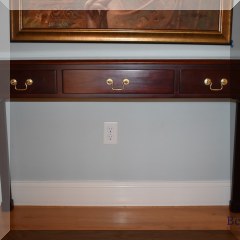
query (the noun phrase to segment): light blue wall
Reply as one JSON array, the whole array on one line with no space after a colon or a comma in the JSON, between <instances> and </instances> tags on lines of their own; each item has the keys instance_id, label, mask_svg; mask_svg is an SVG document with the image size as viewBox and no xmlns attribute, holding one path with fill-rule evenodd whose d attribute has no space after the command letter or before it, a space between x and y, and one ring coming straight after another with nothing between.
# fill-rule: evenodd
<instances>
[{"instance_id":1,"label":"light blue wall","mask_svg":"<svg viewBox=\"0 0 240 240\"><path fill-rule=\"evenodd\" d=\"M225 45L185 45L153 44L112 44L106 43L104 44L74 43L11 43L11 58L14 59L117 59L168 59L177 59L181 58L192 59L224 59L230 57L230 47Z\"/></svg>"},{"instance_id":2,"label":"light blue wall","mask_svg":"<svg viewBox=\"0 0 240 240\"><path fill-rule=\"evenodd\" d=\"M77 180L81 179L108 180L204 180L229 179L230 173L230 102L167 102L159 102L109 102L93 103L89 102L45 103L14 103L11 107L11 155L12 175L14 180ZM103 121L119 121L119 145L103 145Z\"/></svg>"},{"instance_id":3,"label":"light blue wall","mask_svg":"<svg viewBox=\"0 0 240 240\"><path fill-rule=\"evenodd\" d=\"M0 23L0 44L0 60L5 59L9 59L10 55L10 45L9 38L10 40L9 31L9 25L8 21L9 17L9 12L7 8L0 2L0 9L1 19L7 20L5 21L1 20Z\"/></svg>"},{"instance_id":4,"label":"light blue wall","mask_svg":"<svg viewBox=\"0 0 240 240\"><path fill-rule=\"evenodd\" d=\"M233 49L232 47L230 52L231 58L234 58L239 59L240 57L240 2L234 7L233 18L233 24L232 28L233 28L232 34L232 38L234 42L234 46Z\"/></svg>"},{"instance_id":5,"label":"light blue wall","mask_svg":"<svg viewBox=\"0 0 240 240\"><path fill-rule=\"evenodd\" d=\"M13 180L79 180L83 179L142 180L230 180L231 140L230 128L234 113L230 114L231 109L235 106L229 102L193 102L185 101L133 102L108 102L28 103L11 103L11 167ZM230 57L230 46L146 44L83 44L77 43L71 44L41 43L11 43L11 58L16 59L32 59L75 58L79 59L110 58L192 58L225 59ZM119 144L115 146L109 146L103 145L103 121L119 121Z\"/></svg>"}]
</instances>

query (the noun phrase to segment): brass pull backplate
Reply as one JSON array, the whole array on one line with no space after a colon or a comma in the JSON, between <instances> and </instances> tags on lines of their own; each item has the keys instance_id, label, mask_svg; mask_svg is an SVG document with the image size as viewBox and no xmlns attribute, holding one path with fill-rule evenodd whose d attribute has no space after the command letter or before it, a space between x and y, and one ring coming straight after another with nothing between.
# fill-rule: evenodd
<instances>
[{"instance_id":1,"label":"brass pull backplate","mask_svg":"<svg viewBox=\"0 0 240 240\"><path fill-rule=\"evenodd\" d=\"M222 91L224 86L228 84L228 79L225 78L221 79L220 84L221 84L221 88L215 89L217 88L212 88L213 83L211 79L210 78L206 78L204 81L204 84L207 86L209 86L211 91Z\"/></svg>"},{"instance_id":2,"label":"brass pull backplate","mask_svg":"<svg viewBox=\"0 0 240 240\"><path fill-rule=\"evenodd\" d=\"M33 84L33 80L31 79L27 79L25 82L25 88L18 88L17 85L18 83L16 79L11 79L10 82L11 85L14 86L16 91L25 91L29 88L27 87L30 86Z\"/></svg>"},{"instance_id":3,"label":"brass pull backplate","mask_svg":"<svg viewBox=\"0 0 240 240\"><path fill-rule=\"evenodd\" d=\"M112 90L115 91L123 91L125 87L125 86L130 84L130 80L126 79L125 78L122 82L122 88L114 88L114 81L113 80L109 78L109 79L106 80L107 85L112 86Z\"/></svg>"}]
</instances>

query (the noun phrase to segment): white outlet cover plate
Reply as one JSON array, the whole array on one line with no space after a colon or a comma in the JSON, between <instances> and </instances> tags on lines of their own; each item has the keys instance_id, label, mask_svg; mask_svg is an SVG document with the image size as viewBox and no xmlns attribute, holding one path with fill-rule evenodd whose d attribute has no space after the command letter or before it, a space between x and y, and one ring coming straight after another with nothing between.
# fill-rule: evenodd
<instances>
[{"instance_id":1,"label":"white outlet cover plate","mask_svg":"<svg viewBox=\"0 0 240 240\"><path fill-rule=\"evenodd\" d=\"M117 144L118 142L118 122L104 122L104 144Z\"/></svg>"}]
</instances>

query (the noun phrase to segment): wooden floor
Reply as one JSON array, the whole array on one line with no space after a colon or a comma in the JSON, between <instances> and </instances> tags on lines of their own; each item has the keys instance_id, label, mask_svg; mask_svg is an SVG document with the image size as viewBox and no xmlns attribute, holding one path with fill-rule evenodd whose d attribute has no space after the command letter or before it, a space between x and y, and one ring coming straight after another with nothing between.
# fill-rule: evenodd
<instances>
[{"instance_id":1,"label":"wooden floor","mask_svg":"<svg viewBox=\"0 0 240 240\"><path fill-rule=\"evenodd\" d=\"M233 218L235 222L235 223L230 226L230 229L233 234L234 232L234 234L237 238L238 239L240 240L240 213L236 214L237 213L231 213L230 216L233 217Z\"/></svg>"},{"instance_id":2,"label":"wooden floor","mask_svg":"<svg viewBox=\"0 0 240 240\"><path fill-rule=\"evenodd\" d=\"M11 229L14 230L230 230L230 228L227 224L227 219L230 214L227 206L225 207L18 207L17 205L11 214Z\"/></svg>"},{"instance_id":3,"label":"wooden floor","mask_svg":"<svg viewBox=\"0 0 240 240\"><path fill-rule=\"evenodd\" d=\"M3 240L38 240L42 239L61 240L73 239L96 240L183 240L233 240L240 239L236 237L240 231L240 226L236 225L228 226L228 217L240 218L239 214L229 214L228 206L224 207L46 207L16 206L14 210L10 213L11 231ZM6 227L9 222L9 213L2 216ZM230 230L234 231L235 237Z\"/></svg>"},{"instance_id":4,"label":"wooden floor","mask_svg":"<svg viewBox=\"0 0 240 240\"><path fill-rule=\"evenodd\" d=\"M237 240L229 231L12 231L2 240L41 240L45 239L54 240L116 240L176 240Z\"/></svg>"},{"instance_id":5,"label":"wooden floor","mask_svg":"<svg viewBox=\"0 0 240 240\"><path fill-rule=\"evenodd\" d=\"M0 209L0 239L2 239L5 234L6 236L6 234L10 229L10 213L8 212L2 212Z\"/></svg>"}]
</instances>

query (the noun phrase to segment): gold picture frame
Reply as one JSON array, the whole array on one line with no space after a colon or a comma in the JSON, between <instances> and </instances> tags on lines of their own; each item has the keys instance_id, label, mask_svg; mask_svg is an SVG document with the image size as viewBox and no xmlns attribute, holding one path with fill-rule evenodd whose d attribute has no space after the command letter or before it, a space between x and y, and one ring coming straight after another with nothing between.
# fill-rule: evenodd
<instances>
[{"instance_id":1,"label":"gold picture frame","mask_svg":"<svg viewBox=\"0 0 240 240\"><path fill-rule=\"evenodd\" d=\"M11 41L14 42L114 42L137 43L169 43L214 44L230 44L231 36L231 23L232 15L231 10L173 10L161 10L120 11L112 10L106 11L101 11L75 10L74 11L60 10L56 11L52 10L21 10L21 0L18 3L18 10L15 6L11 12ZM89 24L89 16L95 14L96 23ZM13 4L17 1L12 0Z\"/></svg>"}]
</instances>

